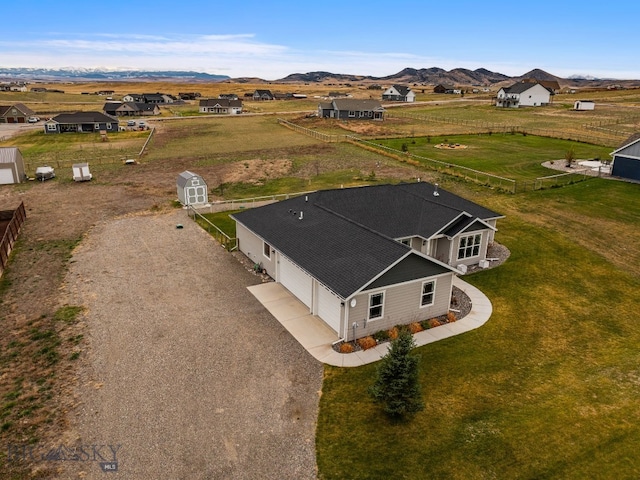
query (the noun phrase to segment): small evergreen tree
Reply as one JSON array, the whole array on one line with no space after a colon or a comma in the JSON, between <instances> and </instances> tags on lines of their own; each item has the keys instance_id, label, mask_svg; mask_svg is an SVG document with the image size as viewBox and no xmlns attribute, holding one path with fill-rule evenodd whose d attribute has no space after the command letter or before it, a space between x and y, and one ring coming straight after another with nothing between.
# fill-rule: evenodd
<instances>
[{"instance_id":1,"label":"small evergreen tree","mask_svg":"<svg viewBox=\"0 0 640 480\"><path fill-rule=\"evenodd\" d=\"M424 409L418 375L419 359L410 352L415 345L411 332L402 328L398 337L391 342L389 351L382 359L377 371L377 378L374 384L370 387L369 392L375 401L383 405L384 412L393 418L402 418L416 413Z\"/></svg>"}]
</instances>

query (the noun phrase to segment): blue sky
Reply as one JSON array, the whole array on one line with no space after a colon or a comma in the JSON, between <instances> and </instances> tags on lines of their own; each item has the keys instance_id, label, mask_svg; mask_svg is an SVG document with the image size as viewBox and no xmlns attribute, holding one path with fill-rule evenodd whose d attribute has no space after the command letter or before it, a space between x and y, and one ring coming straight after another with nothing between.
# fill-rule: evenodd
<instances>
[{"instance_id":1,"label":"blue sky","mask_svg":"<svg viewBox=\"0 0 640 480\"><path fill-rule=\"evenodd\" d=\"M234 77L253 76L273 81L292 73L316 71L362 75L383 76L394 74L403 68L484 68L515 77L537 67L557 76L588 75L603 78L640 79L640 36L637 23L640 16L640 2L633 0L606 2L565 1L507 2L458 0L451 2L373 0L366 2L324 0L290 1L153 1L139 0L96 2L69 0L62 2L34 0L27 3L18 1L6 2L0 11L0 67L87 68L163 70L190 70Z\"/></svg>"}]
</instances>

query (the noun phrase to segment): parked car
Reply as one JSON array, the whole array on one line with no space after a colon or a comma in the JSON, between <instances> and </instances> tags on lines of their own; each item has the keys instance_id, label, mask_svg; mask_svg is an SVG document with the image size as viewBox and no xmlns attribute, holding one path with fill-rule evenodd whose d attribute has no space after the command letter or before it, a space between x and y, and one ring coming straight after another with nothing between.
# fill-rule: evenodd
<instances>
[{"instance_id":1,"label":"parked car","mask_svg":"<svg viewBox=\"0 0 640 480\"><path fill-rule=\"evenodd\" d=\"M40 121L40 118L36 116L30 116L27 121L29 122L27 123L36 123Z\"/></svg>"},{"instance_id":2,"label":"parked car","mask_svg":"<svg viewBox=\"0 0 640 480\"><path fill-rule=\"evenodd\" d=\"M147 124L145 122L141 121L138 124L139 129L145 129L147 128Z\"/></svg>"},{"instance_id":3,"label":"parked car","mask_svg":"<svg viewBox=\"0 0 640 480\"><path fill-rule=\"evenodd\" d=\"M133 120L128 120L127 122L127 126L130 127L134 127L136 126L136 122Z\"/></svg>"},{"instance_id":4,"label":"parked car","mask_svg":"<svg viewBox=\"0 0 640 480\"><path fill-rule=\"evenodd\" d=\"M36 167L35 175L36 179L43 181L46 180L51 179L55 177L55 172L53 167L47 166Z\"/></svg>"}]
</instances>

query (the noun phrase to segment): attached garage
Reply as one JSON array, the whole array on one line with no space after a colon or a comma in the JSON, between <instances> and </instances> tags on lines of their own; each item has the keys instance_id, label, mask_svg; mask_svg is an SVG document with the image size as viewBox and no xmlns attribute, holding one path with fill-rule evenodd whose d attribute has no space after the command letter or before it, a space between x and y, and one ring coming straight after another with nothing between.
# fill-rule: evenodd
<instances>
[{"instance_id":1,"label":"attached garage","mask_svg":"<svg viewBox=\"0 0 640 480\"><path fill-rule=\"evenodd\" d=\"M178 176L177 183L177 189L178 199L184 206L189 205L208 204L208 195L207 184L201 176L189 171L184 171Z\"/></svg>"},{"instance_id":2,"label":"attached garage","mask_svg":"<svg viewBox=\"0 0 640 480\"><path fill-rule=\"evenodd\" d=\"M313 278L286 257L281 255L279 265L279 272L277 280L307 306L311 312L312 302Z\"/></svg>"},{"instance_id":3,"label":"attached garage","mask_svg":"<svg viewBox=\"0 0 640 480\"><path fill-rule=\"evenodd\" d=\"M318 316L324 320L336 333L340 333L341 322L342 300L335 294L324 286L318 283L316 303L317 307L314 312Z\"/></svg>"},{"instance_id":4,"label":"attached garage","mask_svg":"<svg viewBox=\"0 0 640 480\"><path fill-rule=\"evenodd\" d=\"M25 171L23 158L20 151L17 147L0 147L0 185L21 183L25 178Z\"/></svg>"}]
</instances>

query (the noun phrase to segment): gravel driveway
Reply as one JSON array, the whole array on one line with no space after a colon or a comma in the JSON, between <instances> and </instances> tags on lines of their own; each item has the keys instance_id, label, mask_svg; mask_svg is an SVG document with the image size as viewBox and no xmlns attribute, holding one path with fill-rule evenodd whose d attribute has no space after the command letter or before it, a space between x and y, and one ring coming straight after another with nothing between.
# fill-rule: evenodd
<instances>
[{"instance_id":1,"label":"gravel driveway","mask_svg":"<svg viewBox=\"0 0 640 480\"><path fill-rule=\"evenodd\" d=\"M66 303L87 307L84 330L87 348L80 357L81 371L76 390L77 406L69 413L71 434L65 443L71 445L99 445L84 448L83 462L64 462L63 478L188 479L316 479L315 430L323 369L245 289L260 281L179 210L166 214L127 217L95 226L75 251L66 282ZM115 457L118 472L103 472Z\"/></svg>"}]
</instances>

